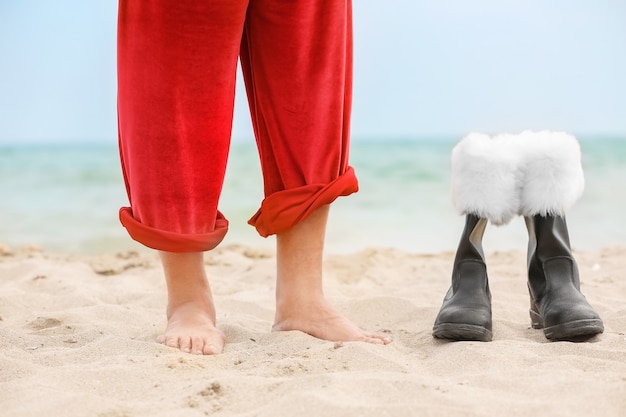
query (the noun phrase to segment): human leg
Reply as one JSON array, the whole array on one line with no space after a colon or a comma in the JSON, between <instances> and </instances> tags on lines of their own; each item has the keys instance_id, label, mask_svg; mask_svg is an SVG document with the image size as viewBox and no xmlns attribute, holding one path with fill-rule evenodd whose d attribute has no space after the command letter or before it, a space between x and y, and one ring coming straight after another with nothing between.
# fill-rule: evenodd
<instances>
[{"instance_id":1,"label":"human leg","mask_svg":"<svg viewBox=\"0 0 626 417\"><path fill-rule=\"evenodd\" d=\"M150 247L171 252L204 251L216 246L226 233L227 223L217 210L228 154L232 121L237 58L247 2L243 0L222 0L207 2L188 0L155 0L148 2L121 0L119 6L118 41L118 115L120 151L124 176L131 207L121 209L121 220L133 238Z\"/></svg>"},{"instance_id":2,"label":"human leg","mask_svg":"<svg viewBox=\"0 0 626 417\"><path fill-rule=\"evenodd\" d=\"M373 334L362 330L329 304L324 296L322 281L322 257L329 206L323 206L314 212L299 224L277 235L277 270L276 309L274 331L299 330L321 339L335 341L361 341L378 344L388 344L391 340L388 336Z\"/></svg>"},{"instance_id":3,"label":"human leg","mask_svg":"<svg viewBox=\"0 0 626 417\"><path fill-rule=\"evenodd\" d=\"M210 250L222 241L229 224L217 209L227 158L231 130L237 58L248 0L219 0L208 2L188 0L163 0L143 1L121 0L119 4L118 45L118 101L120 153L125 181L131 206L120 210L120 219L132 237L144 245L160 251L168 289L167 329L159 341L185 351L208 354L220 352L224 344L223 335L215 326L215 310L202 259L202 251Z\"/></svg>"},{"instance_id":4,"label":"human leg","mask_svg":"<svg viewBox=\"0 0 626 417\"><path fill-rule=\"evenodd\" d=\"M358 190L358 181L348 162L352 92L352 48L351 1L322 0L285 2L278 0L252 0L247 18L240 56L257 144L263 172L265 197L258 211L249 221L263 237L285 231L304 219L321 206L332 203L338 196L348 195Z\"/></svg>"},{"instance_id":5,"label":"human leg","mask_svg":"<svg viewBox=\"0 0 626 417\"><path fill-rule=\"evenodd\" d=\"M187 353L202 354L216 354L222 352L225 342L225 335L216 326L215 307L204 267L203 252L172 253L160 251L168 292L168 298L167 315L168 323L164 334L159 337L158 341L170 347L177 348Z\"/></svg>"},{"instance_id":6,"label":"human leg","mask_svg":"<svg viewBox=\"0 0 626 417\"><path fill-rule=\"evenodd\" d=\"M325 0L284 2L272 0L252 0L242 43L241 59L264 179L265 198L260 209L250 221L262 236L277 234L277 304L274 330L300 330L322 339L341 341L357 340L381 344L390 342L390 338L364 332L333 308L325 299L322 289L322 257L329 204L339 196L350 194L358 190L357 180L348 162L349 133L352 89L352 34L350 1Z\"/></svg>"}]
</instances>

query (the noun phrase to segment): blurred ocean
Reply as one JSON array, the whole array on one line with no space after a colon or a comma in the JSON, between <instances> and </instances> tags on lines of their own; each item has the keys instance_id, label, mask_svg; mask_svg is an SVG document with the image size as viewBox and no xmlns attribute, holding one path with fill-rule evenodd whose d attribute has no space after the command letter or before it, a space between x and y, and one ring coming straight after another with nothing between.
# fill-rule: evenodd
<instances>
[{"instance_id":1,"label":"blurred ocean","mask_svg":"<svg viewBox=\"0 0 626 417\"><path fill-rule=\"evenodd\" d=\"M97 254L144 248L129 238L117 218L118 209L127 202L115 143L86 145L0 145L0 241L14 248L33 244L52 252L68 254ZM430 253L455 250L463 225L463 218L454 211L449 197L450 152L458 139L381 140L352 141L351 160L360 182L360 191L352 196L338 199L332 207L327 237L327 253L347 253L370 247L394 247L411 252ZM626 245L626 139L579 138L582 149L586 180L585 194L567 216L572 246L579 250L591 250L610 245ZM274 248L274 238L260 238L246 220L256 212L262 198L262 181L255 146L251 143L233 143L220 209L230 221L230 230L223 244L241 243L252 246ZM526 248L526 235L523 220L518 218L509 225L497 228L489 225L483 242L486 251Z\"/></svg>"}]
</instances>

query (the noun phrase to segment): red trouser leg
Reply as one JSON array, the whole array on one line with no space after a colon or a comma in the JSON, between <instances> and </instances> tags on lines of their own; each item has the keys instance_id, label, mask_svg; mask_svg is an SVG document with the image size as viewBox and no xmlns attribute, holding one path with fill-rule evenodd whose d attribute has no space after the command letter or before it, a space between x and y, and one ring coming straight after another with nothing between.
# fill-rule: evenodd
<instances>
[{"instance_id":1,"label":"red trouser leg","mask_svg":"<svg viewBox=\"0 0 626 417\"><path fill-rule=\"evenodd\" d=\"M241 44L242 63L264 175L266 200L251 222L263 236L284 231L302 220L318 207L357 190L357 180L347 163L351 93L351 17L349 4L338 0L303 1L251 0L249 8L247 0L157 0L147 1L121 0L119 7L118 52L118 93L120 150L125 181L132 208L121 208L120 219L133 238L152 248L175 252L208 250L219 244L227 231L227 222L217 208L223 182L231 130L237 55ZM247 30L242 41L244 22Z\"/></svg>"},{"instance_id":2,"label":"red trouser leg","mask_svg":"<svg viewBox=\"0 0 626 417\"><path fill-rule=\"evenodd\" d=\"M237 59L248 0L215 0L207 1L185 0L120 0L119 5L118 42L118 104L120 149L124 175L131 206L120 211L120 220L134 239L152 248L174 252L203 251L215 247L224 237L229 224L217 209L223 182L231 132Z\"/></svg>"},{"instance_id":3,"label":"red trouser leg","mask_svg":"<svg viewBox=\"0 0 626 417\"><path fill-rule=\"evenodd\" d=\"M348 195L358 190L358 184L353 170L348 164L348 155L352 92L352 13L350 0L309 0L303 1L251 0L242 43L241 60L264 178L265 198L259 210L249 221L263 237L284 231L301 221L318 208L331 202L341 195Z\"/></svg>"}]
</instances>

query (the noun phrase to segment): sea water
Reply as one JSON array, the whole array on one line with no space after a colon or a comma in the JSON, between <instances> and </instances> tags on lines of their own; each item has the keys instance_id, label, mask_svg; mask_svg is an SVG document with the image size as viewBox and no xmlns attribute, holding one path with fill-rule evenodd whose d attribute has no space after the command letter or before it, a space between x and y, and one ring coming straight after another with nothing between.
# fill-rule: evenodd
<instances>
[{"instance_id":1,"label":"sea water","mask_svg":"<svg viewBox=\"0 0 626 417\"><path fill-rule=\"evenodd\" d=\"M119 208L128 204L115 141L107 143L36 145L0 145L0 242L15 248L26 245L35 245L52 252L71 254L113 253L144 248L130 239L118 219ZM458 138L404 140L389 138L375 140L353 140L350 159L359 179L359 192L348 197L341 197L332 205L327 235L327 253L349 253L369 247L392 247L411 252L432 253L455 250L464 223L462 216L455 212L450 199L450 154ZM626 245L626 138L580 138L587 187L582 197L567 215L572 247L581 250L592 250L611 245ZM262 239L246 221L257 211L263 196L261 172L256 149L251 141L232 144L220 209L230 221L229 232L223 243L274 248L274 238ZM517 217L508 225L500 227L488 226L483 245L486 251L517 249L525 251L527 237L523 220Z\"/></svg>"}]
</instances>

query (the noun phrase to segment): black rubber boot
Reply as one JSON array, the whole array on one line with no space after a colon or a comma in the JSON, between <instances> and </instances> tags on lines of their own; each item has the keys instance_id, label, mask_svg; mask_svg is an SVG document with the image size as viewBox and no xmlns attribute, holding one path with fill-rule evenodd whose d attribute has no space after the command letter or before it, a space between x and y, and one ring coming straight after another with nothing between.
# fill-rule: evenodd
<instances>
[{"instance_id":1,"label":"black rubber boot","mask_svg":"<svg viewBox=\"0 0 626 417\"><path fill-rule=\"evenodd\" d=\"M536 216L524 217L529 234L528 257L528 285L530 296L530 315L532 327L536 329L543 329L546 338L553 340L582 341L604 331L603 322L580 291L580 281L576 262L571 252L568 232L565 218L561 216Z\"/></svg>"},{"instance_id":2,"label":"black rubber boot","mask_svg":"<svg viewBox=\"0 0 626 417\"><path fill-rule=\"evenodd\" d=\"M491 295L489 290L487 273L482 246L482 239L488 220L468 213L466 217L466 224L456 253L451 281L451 286L443 300L443 304L433 326L433 336L437 338L456 340L465 340L488 341L492 340L492 324Z\"/></svg>"}]
</instances>

